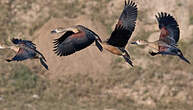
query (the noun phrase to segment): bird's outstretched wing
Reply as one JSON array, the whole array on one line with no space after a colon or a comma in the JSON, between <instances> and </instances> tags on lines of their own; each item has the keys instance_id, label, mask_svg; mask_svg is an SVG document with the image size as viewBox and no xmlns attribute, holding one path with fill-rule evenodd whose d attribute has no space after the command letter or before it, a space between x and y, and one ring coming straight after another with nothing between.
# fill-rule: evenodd
<instances>
[{"instance_id":1,"label":"bird's outstretched wing","mask_svg":"<svg viewBox=\"0 0 193 110\"><path fill-rule=\"evenodd\" d=\"M126 0L125 1L125 6L121 15L119 19L118 23L117 23L115 28L107 42L108 44L118 47L125 47L135 28L137 16L137 4L136 6L135 2L129 0L127 4Z\"/></svg>"},{"instance_id":2,"label":"bird's outstretched wing","mask_svg":"<svg viewBox=\"0 0 193 110\"><path fill-rule=\"evenodd\" d=\"M19 39L15 38L11 39L11 41L16 45L20 45L18 46L22 45L21 46L25 45L27 47L32 49L36 49L36 46L32 41Z\"/></svg>"},{"instance_id":3,"label":"bird's outstretched wing","mask_svg":"<svg viewBox=\"0 0 193 110\"><path fill-rule=\"evenodd\" d=\"M98 35L91 30L81 25L76 25L76 26L69 28L67 28L64 34L59 38L54 40L54 49L53 51L59 56L66 56L70 55L87 47L93 43L95 41L98 48L102 51L102 47L99 42L102 42Z\"/></svg>"},{"instance_id":4,"label":"bird's outstretched wing","mask_svg":"<svg viewBox=\"0 0 193 110\"><path fill-rule=\"evenodd\" d=\"M9 59L11 60L7 59L8 62L13 61L22 61L27 59L32 58L36 56L36 52L32 49L28 48L22 48L24 47L20 48L19 49L19 50L15 56L11 59Z\"/></svg>"},{"instance_id":5,"label":"bird's outstretched wing","mask_svg":"<svg viewBox=\"0 0 193 110\"><path fill-rule=\"evenodd\" d=\"M75 48L73 43L72 40L69 39L69 40L66 41L66 39L70 38L68 37L75 34L75 33L71 31L67 31L67 32L63 34L60 38L56 39L53 41L54 45L54 52L59 56L66 56L71 54L75 52Z\"/></svg>"},{"instance_id":6,"label":"bird's outstretched wing","mask_svg":"<svg viewBox=\"0 0 193 110\"><path fill-rule=\"evenodd\" d=\"M168 44L172 45L176 45L177 41L178 42L180 34L179 27L179 26L176 20L171 15L164 12L160 12L162 13L158 13L158 15L156 15L157 20L159 24L159 29L161 30L160 39L161 40L165 41Z\"/></svg>"},{"instance_id":7,"label":"bird's outstretched wing","mask_svg":"<svg viewBox=\"0 0 193 110\"><path fill-rule=\"evenodd\" d=\"M19 46L19 49L17 53L11 60L6 60L9 61L22 61L30 58L34 58L37 54L41 55L44 60L45 60L44 56L38 51L36 50L36 46L32 41L19 39L14 38L11 40L14 44Z\"/></svg>"},{"instance_id":8,"label":"bird's outstretched wing","mask_svg":"<svg viewBox=\"0 0 193 110\"><path fill-rule=\"evenodd\" d=\"M53 43L57 44L61 44L66 38L75 33L72 31L68 31L64 33L60 38L56 39L55 39Z\"/></svg>"}]
</instances>

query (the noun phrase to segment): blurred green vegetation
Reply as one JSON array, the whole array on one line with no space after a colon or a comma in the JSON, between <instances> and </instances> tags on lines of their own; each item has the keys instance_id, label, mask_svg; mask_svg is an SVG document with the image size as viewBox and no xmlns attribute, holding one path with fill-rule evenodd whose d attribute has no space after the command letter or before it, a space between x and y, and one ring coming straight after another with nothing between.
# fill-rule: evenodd
<instances>
[{"instance_id":1,"label":"blurred green vegetation","mask_svg":"<svg viewBox=\"0 0 193 110\"><path fill-rule=\"evenodd\" d=\"M11 80L13 80L12 85L18 90L26 90L32 88L34 88L38 79L37 75L35 75L35 74L31 72L31 70L24 65L19 65L18 67L14 68L13 73L12 72L13 76L11 76Z\"/></svg>"},{"instance_id":2,"label":"blurred green vegetation","mask_svg":"<svg viewBox=\"0 0 193 110\"><path fill-rule=\"evenodd\" d=\"M45 78L41 78L40 76L33 73L27 67L23 65L16 65L16 69L5 79L6 74L1 74L0 80L2 83L2 79L4 79L4 84L1 83L0 94L1 99L0 102L0 108L4 108L17 110L24 109L39 109L43 110L52 109L58 110L65 109L73 109L71 110L82 109L86 110L95 109L116 109L127 110L128 108L133 109L141 109L154 110L154 108L138 104L131 97L123 95L124 96L117 96L109 91L113 90L115 86L116 87L120 87L122 88L114 91L120 92L124 89L129 89L135 86L140 79L144 84L154 84L155 88L159 83L165 84L172 88L174 87L184 89L182 88L188 85L185 83L178 83L179 81L183 81L185 77L180 76L175 78L176 82L172 84L168 83L168 81L162 79L170 72L169 67L164 66L165 70L164 70L157 65L151 65L149 65L153 68L144 69L140 67L136 66L130 69L125 69L119 65L119 67L114 67L111 73L102 76L98 75L86 74L80 73L68 75L58 78L54 80L50 80ZM186 110L192 107L186 103L179 102L179 101L167 103L163 100L168 96L163 96L161 100L158 101L155 96L151 96L157 102L157 106L161 109L170 110L171 108L177 110ZM144 91L143 94L147 94L151 91ZM38 97L34 97L35 94ZM162 60L165 61L164 57ZM172 94L177 94L177 92ZM154 80L151 79L158 79ZM145 85L143 86L149 86Z\"/></svg>"}]
</instances>

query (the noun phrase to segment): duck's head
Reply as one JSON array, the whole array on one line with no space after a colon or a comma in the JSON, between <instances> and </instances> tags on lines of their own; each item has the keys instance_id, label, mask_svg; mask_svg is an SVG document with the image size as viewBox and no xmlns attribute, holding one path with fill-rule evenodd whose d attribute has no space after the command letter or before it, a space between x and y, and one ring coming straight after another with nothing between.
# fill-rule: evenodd
<instances>
[{"instance_id":1,"label":"duck's head","mask_svg":"<svg viewBox=\"0 0 193 110\"><path fill-rule=\"evenodd\" d=\"M16 38L12 38L11 41L14 43L12 44L17 44L22 40L20 40Z\"/></svg>"},{"instance_id":2,"label":"duck's head","mask_svg":"<svg viewBox=\"0 0 193 110\"><path fill-rule=\"evenodd\" d=\"M131 42L131 44L138 45L146 45L148 42L144 40L138 40L134 42Z\"/></svg>"},{"instance_id":3,"label":"duck's head","mask_svg":"<svg viewBox=\"0 0 193 110\"><path fill-rule=\"evenodd\" d=\"M73 26L68 28L59 27L51 31L51 34L60 33L64 33L68 31L71 31L75 33L79 32L79 28L77 26Z\"/></svg>"}]
</instances>

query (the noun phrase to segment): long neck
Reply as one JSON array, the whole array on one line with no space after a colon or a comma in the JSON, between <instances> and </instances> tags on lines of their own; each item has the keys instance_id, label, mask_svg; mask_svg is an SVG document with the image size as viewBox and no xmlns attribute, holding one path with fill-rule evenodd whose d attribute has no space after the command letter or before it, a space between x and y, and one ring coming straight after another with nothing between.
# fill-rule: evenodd
<instances>
[{"instance_id":1,"label":"long neck","mask_svg":"<svg viewBox=\"0 0 193 110\"><path fill-rule=\"evenodd\" d=\"M140 42L140 45L144 46L148 46L151 42L149 42L144 40Z\"/></svg>"},{"instance_id":2,"label":"long neck","mask_svg":"<svg viewBox=\"0 0 193 110\"><path fill-rule=\"evenodd\" d=\"M14 46L1 45L0 44L0 49L11 49L17 52L19 48L18 48Z\"/></svg>"},{"instance_id":3,"label":"long neck","mask_svg":"<svg viewBox=\"0 0 193 110\"><path fill-rule=\"evenodd\" d=\"M15 51L16 53L19 49L19 48L14 46L10 46L7 48L9 48Z\"/></svg>"},{"instance_id":4,"label":"long neck","mask_svg":"<svg viewBox=\"0 0 193 110\"><path fill-rule=\"evenodd\" d=\"M58 33L62 34L67 32L67 30L62 30L58 31Z\"/></svg>"},{"instance_id":5,"label":"long neck","mask_svg":"<svg viewBox=\"0 0 193 110\"><path fill-rule=\"evenodd\" d=\"M157 41L152 42L144 41L143 40L143 45L155 50L156 50L160 49L158 48L158 44Z\"/></svg>"}]
</instances>

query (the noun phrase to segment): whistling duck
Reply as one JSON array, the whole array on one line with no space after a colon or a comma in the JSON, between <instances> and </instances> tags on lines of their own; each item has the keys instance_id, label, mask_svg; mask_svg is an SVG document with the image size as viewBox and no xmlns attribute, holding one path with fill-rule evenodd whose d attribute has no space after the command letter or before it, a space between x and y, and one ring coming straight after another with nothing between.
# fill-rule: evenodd
<instances>
[{"instance_id":1,"label":"whistling duck","mask_svg":"<svg viewBox=\"0 0 193 110\"><path fill-rule=\"evenodd\" d=\"M101 40L99 36L91 30L81 25L77 25L67 28L62 28L60 27L51 31L52 34L57 33L63 35L59 38L54 40L54 49L55 53L59 56L66 56L70 55L87 47L93 43L93 41L101 52L103 49L100 43L98 43L102 41Z\"/></svg>"},{"instance_id":2,"label":"whistling duck","mask_svg":"<svg viewBox=\"0 0 193 110\"><path fill-rule=\"evenodd\" d=\"M11 39L12 43L16 45L18 47L9 46L5 46L3 47L2 45L2 48L8 48L12 49L16 52L18 53L11 59L7 59L5 60L9 62L16 61L22 61L28 59L40 59L40 63L48 70L48 67L46 63L45 63L46 61L45 57L40 52L36 50L36 46L33 42L32 44L32 41L27 40L23 40L15 38Z\"/></svg>"},{"instance_id":3,"label":"whistling duck","mask_svg":"<svg viewBox=\"0 0 193 110\"><path fill-rule=\"evenodd\" d=\"M180 49L177 48L177 43L179 40L180 33L179 26L176 20L169 14L165 12L160 12L162 13L158 13L158 15L156 15L157 20L159 24L159 29L161 30L161 34L160 35L159 40L153 42L149 42L144 40L138 40L134 42L133 42L130 44L143 45L150 47L152 50L153 48L152 52L148 52L153 56L158 55L158 54L167 55L173 55L177 56L186 62L190 64L190 63L183 55Z\"/></svg>"},{"instance_id":4,"label":"whistling duck","mask_svg":"<svg viewBox=\"0 0 193 110\"><path fill-rule=\"evenodd\" d=\"M110 39L109 37L106 41L102 42L102 47L106 50L112 53L113 54L120 56L124 56L123 57L127 63L128 62L131 66L133 66L132 61L131 62L130 57L125 48L125 47L133 32L135 28L137 16L137 4L136 6L135 2L129 0L128 2L125 0L125 5L121 15L119 19L117 24L116 25L114 30L111 34Z\"/></svg>"}]
</instances>

